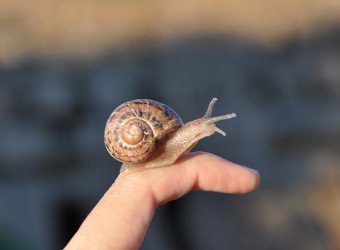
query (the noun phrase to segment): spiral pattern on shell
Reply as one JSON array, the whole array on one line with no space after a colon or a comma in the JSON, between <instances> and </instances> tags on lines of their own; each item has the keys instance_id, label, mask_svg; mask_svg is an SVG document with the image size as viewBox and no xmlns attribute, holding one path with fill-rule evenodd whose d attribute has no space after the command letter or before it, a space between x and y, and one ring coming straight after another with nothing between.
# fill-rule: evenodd
<instances>
[{"instance_id":1,"label":"spiral pattern on shell","mask_svg":"<svg viewBox=\"0 0 340 250\"><path fill-rule=\"evenodd\" d=\"M104 137L105 146L110 154L119 161L132 164L142 162L149 158L155 150L157 145L170 133L184 124L181 119L173 109L162 103L147 99L138 99L123 103L113 111L108 120L105 128Z\"/></svg>"}]
</instances>

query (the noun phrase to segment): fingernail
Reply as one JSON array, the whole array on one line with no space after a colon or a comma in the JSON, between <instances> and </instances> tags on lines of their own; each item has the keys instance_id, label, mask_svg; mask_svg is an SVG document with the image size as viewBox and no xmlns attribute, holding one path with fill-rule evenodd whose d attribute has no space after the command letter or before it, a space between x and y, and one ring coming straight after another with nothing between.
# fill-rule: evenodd
<instances>
[{"instance_id":1,"label":"fingernail","mask_svg":"<svg viewBox=\"0 0 340 250\"><path fill-rule=\"evenodd\" d=\"M255 183L256 181L256 185L255 189L256 188L260 185L260 176L259 171L256 170L248 167L244 167L246 168L256 176L256 179Z\"/></svg>"},{"instance_id":2,"label":"fingernail","mask_svg":"<svg viewBox=\"0 0 340 250\"><path fill-rule=\"evenodd\" d=\"M259 172L256 170L252 168L242 165L241 164L242 167L252 172L257 175L259 175Z\"/></svg>"}]
</instances>

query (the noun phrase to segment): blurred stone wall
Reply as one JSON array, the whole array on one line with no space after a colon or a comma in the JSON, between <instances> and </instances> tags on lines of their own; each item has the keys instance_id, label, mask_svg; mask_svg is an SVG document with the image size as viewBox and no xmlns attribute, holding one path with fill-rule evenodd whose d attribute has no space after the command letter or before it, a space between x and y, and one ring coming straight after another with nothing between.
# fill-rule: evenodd
<instances>
[{"instance_id":1,"label":"blurred stone wall","mask_svg":"<svg viewBox=\"0 0 340 250\"><path fill-rule=\"evenodd\" d=\"M0 158L1 166L0 185L2 205L0 214L2 241L17 247L31 245L33 249L52 249L65 243L87 213L113 181L118 172L119 164L109 157L103 145L103 130L107 118L114 107L126 100L136 98L153 98L170 105L187 121L202 115L211 97L219 97L215 114L237 112L237 119L218 125L227 131L228 137L213 136L201 142L197 149L210 151L234 161L260 169L263 184L256 193L244 197L196 193L159 209L143 247L147 249L220 249L227 245L232 249L334 249L339 243L339 193L339 144L340 50L340 32L333 30L328 34L300 41L293 41L276 50L269 50L261 46L230 40L224 37L199 37L158 47L151 44L138 45L92 61L25 61L16 68L1 68L1 125Z\"/></svg>"}]
</instances>

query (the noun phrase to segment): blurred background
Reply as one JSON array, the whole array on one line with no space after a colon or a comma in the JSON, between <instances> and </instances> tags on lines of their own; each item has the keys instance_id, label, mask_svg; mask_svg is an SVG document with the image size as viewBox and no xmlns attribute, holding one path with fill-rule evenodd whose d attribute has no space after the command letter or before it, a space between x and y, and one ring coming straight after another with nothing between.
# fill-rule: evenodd
<instances>
[{"instance_id":1,"label":"blurred background","mask_svg":"<svg viewBox=\"0 0 340 250\"><path fill-rule=\"evenodd\" d=\"M215 114L237 112L238 118L218 124L227 133L227 137L215 135L200 142L196 149L212 152L233 161L260 170L262 181L260 188L254 193L242 196L195 192L158 209L141 249L312 249L340 249L340 1L284 0L271 1L261 0L194 1L132 0L33 0L29 1L1 0L0 5L0 249L61 249L77 229L82 221L117 176L120 164L110 157L103 146L103 131L108 116L116 106L125 101L136 98L151 98L168 104L186 121L203 116L211 97L218 97Z\"/></svg>"}]
</instances>

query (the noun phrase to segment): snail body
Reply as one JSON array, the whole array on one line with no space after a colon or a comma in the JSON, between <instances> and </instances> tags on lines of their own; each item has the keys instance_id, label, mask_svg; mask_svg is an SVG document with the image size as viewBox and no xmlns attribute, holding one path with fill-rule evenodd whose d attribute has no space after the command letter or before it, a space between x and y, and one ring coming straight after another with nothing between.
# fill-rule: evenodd
<instances>
[{"instance_id":1,"label":"snail body","mask_svg":"<svg viewBox=\"0 0 340 250\"><path fill-rule=\"evenodd\" d=\"M201 139L217 132L225 136L225 132L215 126L215 122L236 117L235 113L214 117L212 117L212 110L217 98L213 98L210 103L206 114L200 118L184 124L179 116L173 109L166 105L159 102L147 99L139 99L126 102L122 104L113 111L108 120L105 128L104 137L105 146L110 155L119 161L123 162L121 170L121 174L150 168L163 167L171 165L183 154L190 151L197 143Z\"/></svg>"}]
</instances>

